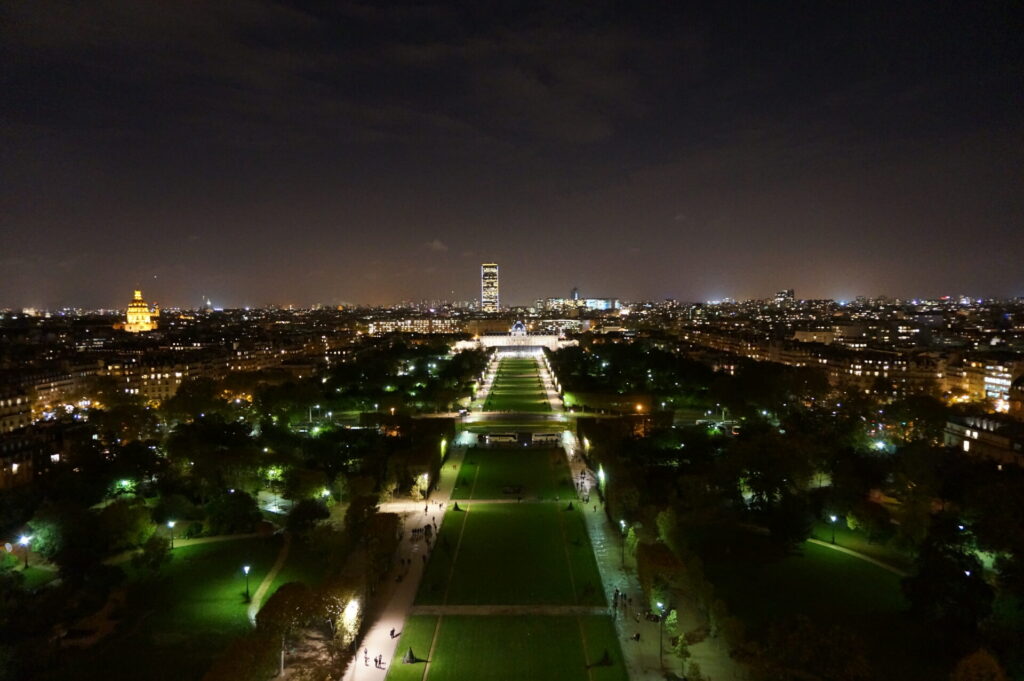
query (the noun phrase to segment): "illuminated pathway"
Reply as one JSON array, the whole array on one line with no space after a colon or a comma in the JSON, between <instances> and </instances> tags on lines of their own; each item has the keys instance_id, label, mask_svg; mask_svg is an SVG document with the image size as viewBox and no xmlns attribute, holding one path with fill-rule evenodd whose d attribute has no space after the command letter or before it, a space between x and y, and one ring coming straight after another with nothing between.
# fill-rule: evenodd
<instances>
[{"instance_id":1,"label":"illuminated pathway","mask_svg":"<svg viewBox=\"0 0 1024 681\"><path fill-rule=\"evenodd\" d=\"M597 681L629 678L607 603L609 599L589 543L585 509L564 514L574 488L557 448L521 448L509 439L507 448L477 450L468 463L466 450L460 450L456 470L446 463L445 474L451 474L434 500L454 506L452 483L462 484L456 495L461 513L451 510L435 541L436 553L425 569L414 560L414 571L391 599L385 615L366 638L369 658L382 653L392 667L388 681L471 681L532 679ZM556 383L539 356L503 359L489 370L473 406L490 410L473 413L466 426L484 437L488 434L563 432L566 421ZM364 664L361 645L353 678L379 678L383 671ZM526 485L523 497L479 498L498 496L506 479ZM401 663L401 653L411 649L424 661L409 665ZM410 629L397 648L389 632ZM533 438L517 436L524 444ZM534 642L521 650L531 636Z\"/></svg>"},{"instance_id":2,"label":"illuminated pathway","mask_svg":"<svg viewBox=\"0 0 1024 681\"><path fill-rule=\"evenodd\" d=\"M440 487L426 504L429 512L424 513L424 502L410 500L380 503L380 512L399 514L402 518L403 528L403 538L397 558L411 558L411 565L400 583L395 579L402 571L400 567L393 567L382 588L390 588L391 592L382 611L360 641L357 654L340 678L348 680L383 680L397 648L399 636L391 637L391 631L401 632L414 601L425 568L422 560L423 542L411 543L404 538L411 537L414 529L421 528L435 516L439 529L443 523L444 513L436 507L439 502L447 504L450 498L458 470L461 465L465 452L464 448L452 447L448 461L443 466ZM374 666L373 658L382 654L386 667L379 669ZM369 664L364 659L364 647Z\"/></svg>"}]
</instances>

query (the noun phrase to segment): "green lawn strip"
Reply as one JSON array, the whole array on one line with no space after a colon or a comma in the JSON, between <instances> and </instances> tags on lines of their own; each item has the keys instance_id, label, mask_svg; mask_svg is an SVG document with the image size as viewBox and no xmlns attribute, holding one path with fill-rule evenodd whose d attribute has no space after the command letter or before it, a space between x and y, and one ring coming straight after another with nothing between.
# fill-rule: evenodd
<instances>
[{"instance_id":1,"label":"green lawn strip","mask_svg":"<svg viewBox=\"0 0 1024 681\"><path fill-rule=\"evenodd\" d=\"M587 662L591 665L590 672L590 681L628 681L628 674L620 644L613 620L606 616L577 617L582 633ZM606 651L612 664L607 666L599 666L595 665L604 657Z\"/></svg>"},{"instance_id":2,"label":"green lawn strip","mask_svg":"<svg viewBox=\"0 0 1024 681\"><path fill-rule=\"evenodd\" d=\"M31 565L26 569L17 571L22 574L24 579L23 585L26 589L33 590L50 582L57 578L58 574L56 570L50 570L37 567Z\"/></svg>"},{"instance_id":3,"label":"green lawn strip","mask_svg":"<svg viewBox=\"0 0 1024 681\"><path fill-rule=\"evenodd\" d=\"M480 466L468 464L469 455L468 451L459 470L452 492L451 499L455 501L471 499L481 470Z\"/></svg>"},{"instance_id":4,"label":"green lawn strip","mask_svg":"<svg viewBox=\"0 0 1024 681\"><path fill-rule=\"evenodd\" d=\"M588 681L588 676L580 629L575 617L536 616L445 616L442 622L427 681Z\"/></svg>"},{"instance_id":5,"label":"green lawn strip","mask_svg":"<svg viewBox=\"0 0 1024 681\"><path fill-rule=\"evenodd\" d=\"M317 586L324 578L328 566L324 554L306 541L297 537L293 537L285 564L274 580L266 595L264 602L282 585L291 582L301 582L311 587Z\"/></svg>"},{"instance_id":6,"label":"green lawn strip","mask_svg":"<svg viewBox=\"0 0 1024 681\"><path fill-rule=\"evenodd\" d=\"M81 651L68 650L60 669L51 679L74 678L78 681L135 679L143 669L147 680L164 681L199 678L213 660L230 641L251 629L246 614L244 565L251 565L250 590L254 591L263 577L272 566L281 546L281 538L276 537L220 542L175 548L171 563L164 568L158 582L132 589L116 631L92 647ZM126 563L125 567L131 580L133 571Z\"/></svg>"},{"instance_id":7,"label":"green lawn strip","mask_svg":"<svg viewBox=\"0 0 1024 681\"><path fill-rule=\"evenodd\" d=\"M883 544L870 542L863 532L847 528L843 520L839 519L835 528L835 544L853 550L900 569L910 571L913 567L913 559L905 553ZM818 522L813 526L812 537L824 541L830 542L832 538L832 524L827 522Z\"/></svg>"},{"instance_id":8,"label":"green lawn strip","mask_svg":"<svg viewBox=\"0 0 1024 681\"><path fill-rule=\"evenodd\" d=\"M732 547L740 550L727 561L708 559L707 570L715 589L734 613L747 623L750 635L756 638L771 624L797 614L806 615L822 626L839 625L856 633L864 643L869 659L876 671L884 670L894 678L921 680L940 678L945 660L927 650L927 633L922 624L908 615L898 576L860 559L825 547L807 543L802 545L800 554L771 560L764 559L766 538L745 533Z\"/></svg>"},{"instance_id":9,"label":"green lawn strip","mask_svg":"<svg viewBox=\"0 0 1024 681\"><path fill-rule=\"evenodd\" d=\"M473 485L460 485L453 495L454 499L514 499L519 496L526 500L553 499L557 495L564 499L571 499L573 491L569 470L562 450L552 449L521 448L473 449L467 451L461 479L469 482L475 478ZM506 489L518 487L522 487L522 493L506 493Z\"/></svg>"},{"instance_id":10,"label":"green lawn strip","mask_svg":"<svg viewBox=\"0 0 1024 681\"><path fill-rule=\"evenodd\" d=\"M503 433L524 431L535 432L561 432L567 429L566 423L553 421L541 420L529 421L527 415L517 415L517 421L480 421L466 424L465 429L478 434L495 433Z\"/></svg>"},{"instance_id":11,"label":"green lawn strip","mask_svg":"<svg viewBox=\"0 0 1024 681\"><path fill-rule=\"evenodd\" d=\"M386 677L387 681L421 681L424 671L425 663L403 664L402 659L410 648L418 659L426 660L432 643L438 618L434 616L415 615L407 618L394 656L392 660ZM357 655L356 665L363 665L361 649ZM370 658L375 655L371 651Z\"/></svg>"},{"instance_id":12,"label":"green lawn strip","mask_svg":"<svg viewBox=\"0 0 1024 681\"><path fill-rule=\"evenodd\" d=\"M447 599L448 604L486 605L573 604L573 593L558 515L563 512L554 504L477 504L468 515Z\"/></svg>"},{"instance_id":13,"label":"green lawn strip","mask_svg":"<svg viewBox=\"0 0 1024 681\"><path fill-rule=\"evenodd\" d=\"M550 404L545 395L539 394L517 395L497 395L491 394L484 405L484 411L498 411L543 412L550 411Z\"/></svg>"},{"instance_id":14,"label":"green lawn strip","mask_svg":"<svg viewBox=\"0 0 1024 681\"><path fill-rule=\"evenodd\" d=\"M606 606L607 602L596 561L583 516L584 508L574 503L575 510L560 513L565 546L572 574L578 604L583 605Z\"/></svg>"},{"instance_id":15,"label":"green lawn strip","mask_svg":"<svg viewBox=\"0 0 1024 681\"><path fill-rule=\"evenodd\" d=\"M416 598L416 604L431 605L442 604L459 544L459 536L468 513L461 511L453 511L450 503L439 532Z\"/></svg>"},{"instance_id":16,"label":"green lawn strip","mask_svg":"<svg viewBox=\"0 0 1024 681\"><path fill-rule=\"evenodd\" d=\"M490 400L485 405L484 411L499 412L545 412L550 410L550 404L545 408L545 401L538 399L503 398Z\"/></svg>"}]
</instances>

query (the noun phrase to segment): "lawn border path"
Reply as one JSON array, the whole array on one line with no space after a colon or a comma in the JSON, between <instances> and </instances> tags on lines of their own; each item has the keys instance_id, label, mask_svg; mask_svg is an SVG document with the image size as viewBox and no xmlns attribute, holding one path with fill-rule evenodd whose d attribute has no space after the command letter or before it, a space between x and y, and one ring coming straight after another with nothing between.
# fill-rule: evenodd
<instances>
[{"instance_id":1,"label":"lawn border path","mask_svg":"<svg viewBox=\"0 0 1024 681\"><path fill-rule=\"evenodd\" d=\"M288 533L284 533L284 542L274 564L271 569L266 575L258 587L252 598L247 610L247 615L251 624L255 627L256 623L256 619L263 597L286 562L289 552L291 541L291 535Z\"/></svg>"}]
</instances>

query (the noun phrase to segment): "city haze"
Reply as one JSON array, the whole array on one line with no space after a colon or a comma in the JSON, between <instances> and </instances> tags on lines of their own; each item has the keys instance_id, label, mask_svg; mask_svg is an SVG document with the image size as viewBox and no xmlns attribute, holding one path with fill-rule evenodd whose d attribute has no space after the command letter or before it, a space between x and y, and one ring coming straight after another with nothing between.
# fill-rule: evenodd
<instances>
[{"instance_id":1,"label":"city haze","mask_svg":"<svg viewBox=\"0 0 1024 681\"><path fill-rule=\"evenodd\" d=\"M1024 129L1020 16L1007 2L947 8L928 3L847 7L754 3L702 8L526 3L511 9L485 2L459 9L440 4L297 3L254 0L215 6L115 1L83 5L48 1L8 4L0 13L0 178L0 307L121 306L134 286L167 306L295 304L477 298L479 263L501 263L503 304L523 304L579 286L586 296L692 300L763 297L790 286L802 297L1024 295L1019 262L1024 246Z\"/></svg>"}]
</instances>

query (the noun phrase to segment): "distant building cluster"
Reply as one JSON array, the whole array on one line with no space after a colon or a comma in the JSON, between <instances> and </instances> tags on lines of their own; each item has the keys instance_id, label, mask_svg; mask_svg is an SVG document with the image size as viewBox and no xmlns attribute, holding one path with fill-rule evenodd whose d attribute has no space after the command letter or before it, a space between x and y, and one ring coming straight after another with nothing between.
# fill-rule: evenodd
<instances>
[{"instance_id":1,"label":"distant building cluster","mask_svg":"<svg viewBox=\"0 0 1024 681\"><path fill-rule=\"evenodd\" d=\"M530 338L522 342L554 348L570 345L579 334L588 334L599 343L629 342L632 337L650 336L720 371L733 372L741 359L821 369L835 390L868 393L890 399L912 394L932 395L952 404L975 403L988 414L982 423L950 423L946 430L947 443L967 453L1011 460L1020 452L1019 422L1024 421L1024 300L979 300L959 297L933 300L858 299L850 302L798 299L790 288L766 299L737 302L621 301L615 298L588 298L575 289L566 298L544 298L529 306L500 308L497 263L481 265L481 301L456 303L434 300L380 307L322 305L309 309L163 309L151 307L137 290L126 310L0 311L0 488L59 465L63 443L74 436L75 421L115 393L132 396L151 408L172 399L186 381L196 378L222 379L232 374L272 371L284 379L307 377L354 358L354 348L361 338L402 334L409 343L434 342L429 336L453 335L466 347L488 347L505 342L515 321Z\"/></svg>"},{"instance_id":2,"label":"distant building cluster","mask_svg":"<svg viewBox=\"0 0 1024 681\"><path fill-rule=\"evenodd\" d=\"M467 327L466 321L462 319L436 316L428 316L413 318L389 319L374 321L368 324L368 334L377 336L393 333L430 334L453 334L465 332Z\"/></svg>"}]
</instances>

